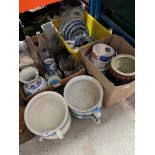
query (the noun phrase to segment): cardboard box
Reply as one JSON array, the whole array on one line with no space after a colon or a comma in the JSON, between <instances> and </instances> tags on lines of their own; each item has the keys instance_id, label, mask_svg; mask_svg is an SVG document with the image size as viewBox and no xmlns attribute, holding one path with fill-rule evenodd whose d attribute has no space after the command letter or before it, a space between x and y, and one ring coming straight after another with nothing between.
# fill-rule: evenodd
<instances>
[{"instance_id":1,"label":"cardboard box","mask_svg":"<svg viewBox=\"0 0 155 155\"><path fill-rule=\"evenodd\" d=\"M104 43L111 46L112 47L117 51L117 54L128 54L135 55L135 51L133 47L129 44L121 37L117 35L111 35L111 36L101 39L84 48L80 49L81 60L84 65L87 69L88 73L89 73L98 80L101 84L104 90L105 94L104 93L103 103L105 107L113 105L119 102L124 99L128 98L131 94L132 95L135 90L135 81L130 82L130 83L118 86L116 86L104 76L105 75L101 73L98 68L97 68L90 62L86 56L86 55L92 51L92 46L97 43Z\"/></svg>"},{"instance_id":2,"label":"cardboard box","mask_svg":"<svg viewBox=\"0 0 155 155\"><path fill-rule=\"evenodd\" d=\"M84 68L79 71L61 80L61 82L59 83L60 84L54 87L55 86L46 86L48 87L43 90L39 92L48 91L53 91L65 85L68 81L77 76L81 75L85 75L85 68ZM39 93L37 93L28 97L26 96L23 90L23 85L20 81L19 86L19 93L20 93L19 95L21 99L21 103L24 102L22 103L26 102L25 103L29 102L31 98L37 94ZM38 43L37 35L36 35L32 37L31 36L32 41L36 44L37 47ZM41 72L40 68L38 67L40 66L33 66L38 69L39 72ZM44 38L43 32L42 35Z\"/></svg>"}]
</instances>

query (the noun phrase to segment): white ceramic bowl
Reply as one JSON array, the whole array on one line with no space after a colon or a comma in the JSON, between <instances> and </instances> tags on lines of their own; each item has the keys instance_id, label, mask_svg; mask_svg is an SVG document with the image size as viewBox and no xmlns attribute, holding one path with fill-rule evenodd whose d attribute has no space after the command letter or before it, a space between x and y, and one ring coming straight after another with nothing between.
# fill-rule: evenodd
<instances>
[{"instance_id":1,"label":"white ceramic bowl","mask_svg":"<svg viewBox=\"0 0 155 155\"><path fill-rule=\"evenodd\" d=\"M46 139L55 139L59 138L62 139L64 134L67 132L70 126L71 120L69 112L68 107L63 97L59 94L55 92L50 91L46 91L38 94L31 99L26 107L24 117L26 125L31 132L42 137Z\"/></svg>"},{"instance_id":2,"label":"white ceramic bowl","mask_svg":"<svg viewBox=\"0 0 155 155\"><path fill-rule=\"evenodd\" d=\"M64 89L64 97L68 105L71 110L75 115L84 117L88 117L88 115L93 115L95 110L98 109L100 109L102 105L103 95L103 89L99 82L94 78L90 76L84 75L80 76L78 76L70 80L66 85ZM80 118L79 116L78 118Z\"/></svg>"}]
</instances>

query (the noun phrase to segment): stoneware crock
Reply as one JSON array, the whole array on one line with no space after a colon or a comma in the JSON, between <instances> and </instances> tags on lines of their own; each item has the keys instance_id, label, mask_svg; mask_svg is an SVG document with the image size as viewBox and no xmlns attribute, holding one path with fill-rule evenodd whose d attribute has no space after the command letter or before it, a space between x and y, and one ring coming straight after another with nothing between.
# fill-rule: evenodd
<instances>
[{"instance_id":1,"label":"stoneware crock","mask_svg":"<svg viewBox=\"0 0 155 155\"><path fill-rule=\"evenodd\" d=\"M40 141L44 139L63 139L64 135L68 130L70 126L71 122L71 118L68 107L63 97L59 94L55 92L51 91L47 91L40 93L35 96L31 99L27 105L25 110L24 117L26 125L31 132L39 136L40 136Z\"/></svg>"},{"instance_id":2,"label":"stoneware crock","mask_svg":"<svg viewBox=\"0 0 155 155\"><path fill-rule=\"evenodd\" d=\"M108 72L108 75L111 80L116 84L114 85L120 85L128 83L134 80L135 78L135 57L131 55L125 54L121 54L119 55L118 55L112 59L111 63L111 67Z\"/></svg>"},{"instance_id":3,"label":"stoneware crock","mask_svg":"<svg viewBox=\"0 0 155 155\"><path fill-rule=\"evenodd\" d=\"M46 88L47 87L47 83L45 79L43 77L39 76L39 73L37 69L33 67L28 67L24 69L20 72L19 77L20 83L21 81L24 85L23 86L24 91L27 96L29 96L41 91L41 90Z\"/></svg>"},{"instance_id":4,"label":"stoneware crock","mask_svg":"<svg viewBox=\"0 0 155 155\"><path fill-rule=\"evenodd\" d=\"M90 76L82 75L83 76L78 76L70 80L66 85L64 89L64 97L73 115L78 118L85 119L92 118L96 123L100 123L101 114L101 110L103 97L103 89L99 82L94 78Z\"/></svg>"}]
</instances>

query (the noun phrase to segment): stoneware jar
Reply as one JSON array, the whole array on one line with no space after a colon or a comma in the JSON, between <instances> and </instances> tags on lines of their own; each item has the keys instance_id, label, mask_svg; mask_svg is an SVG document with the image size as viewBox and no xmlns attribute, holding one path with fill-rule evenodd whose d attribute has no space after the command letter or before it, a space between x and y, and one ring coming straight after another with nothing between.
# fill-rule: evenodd
<instances>
[{"instance_id":1,"label":"stoneware jar","mask_svg":"<svg viewBox=\"0 0 155 155\"><path fill-rule=\"evenodd\" d=\"M71 118L68 107L63 97L59 94L55 92L51 91L46 91L41 93L40 93L35 96L31 99L27 105L25 110L24 117L26 125L31 132L39 136L40 136L40 141L44 139L63 139L65 133L69 130L71 122Z\"/></svg>"},{"instance_id":2,"label":"stoneware jar","mask_svg":"<svg viewBox=\"0 0 155 155\"><path fill-rule=\"evenodd\" d=\"M66 85L64 89L64 97L73 115L78 118L83 119L88 119L90 118L94 120L96 124L100 123L101 114L101 110L103 97L103 90L99 82L94 78L90 76L82 75L83 76L78 76L70 80Z\"/></svg>"},{"instance_id":3,"label":"stoneware jar","mask_svg":"<svg viewBox=\"0 0 155 155\"><path fill-rule=\"evenodd\" d=\"M99 44L95 44L93 47L91 56L91 60L94 65L101 71L102 71L106 70L110 68L110 64L111 60L116 54L115 50L111 47L107 45L102 43L97 43Z\"/></svg>"},{"instance_id":4,"label":"stoneware jar","mask_svg":"<svg viewBox=\"0 0 155 155\"><path fill-rule=\"evenodd\" d=\"M20 72L19 77L20 83L21 81L24 85L23 86L24 91L27 96L29 96L41 91L41 90L46 88L47 87L47 83L45 79L43 77L39 76L39 73L37 69L33 67L28 67L24 69Z\"/></svg>"},{"instance_id":5,"label":"stoneware jar","mask_svg":"<svg viewBox=\"0 0 155 155\"><path fill-rule=\"evenodd\" d=\"M111 67L108 72L108 78L116 85L120 85L128 83L134 80L135 78L135 57L131 55L125 54L121 54L112 59L111 63Z\"/></svg>"}]
</instances>

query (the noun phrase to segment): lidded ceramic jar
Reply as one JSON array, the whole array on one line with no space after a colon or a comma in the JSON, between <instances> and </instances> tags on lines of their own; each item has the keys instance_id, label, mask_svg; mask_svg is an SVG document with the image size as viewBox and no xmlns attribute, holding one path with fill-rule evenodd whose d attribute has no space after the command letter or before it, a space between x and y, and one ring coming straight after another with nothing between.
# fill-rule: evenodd
<instances>
[{"instance_id":1,"label":"lidded ceramic jar","mask_svg":"<svg viewBox=\"0 0 155 155\"><path fill-rule=\"evenodd\" d=\"M120 85L128 83L134 80L135 78L135 57L131 55L125 54L121 54L119 55L118 55L112 59L111 63L111 67L108 72L108 78L116 85Z\"/></svg>"},{"instance_id":2,"label":"lidded ceramic jar","mask_svg":"<svg viewBox=\"0 0 155 155\"><path fill-rule=\"evenodd\" d=\"M69 130L71 122L71 118L68 107L63 97L59 94L55 92L51 91L46 91L41 93L40 93L35 96L31 99L27 105L25 110L24 117L26 125L31 132L39 136L40 136L40 141L44 139L63 139L65 133Z\"/></svg>"},{"instance_id":3,"label":"lidded ceramic jar","mask_svg":"<svg viewBox=\"0 0 155 155\"><path fill-rule=\"evenodd\" d=\"M98 124L100 123L101 113L102 102L104 93L103 94L103 89L99 82L94 78L90 76L82 75L83 76L78 76L70 80L66 85L64 89L64 97L73 115L78 118L83 119L92 119Z\"/></svg>"},{"instance_id":4,"label":"lidded ceramic jar","mask_svg":"<svg viewBox=\"0 0 155 155\"><path fill-rule=\"evenodd\" d=\"M41 91L41 90L46 88L47 87L47 83L45 79L43 77L39 76L39 73L37 69L33 67L28 67L24 69L20 72L19 77L20 83L21 81L24 85L23 86L24 91L27 96L30 96L36 93Z\"/></svg>"}]
</instances>

